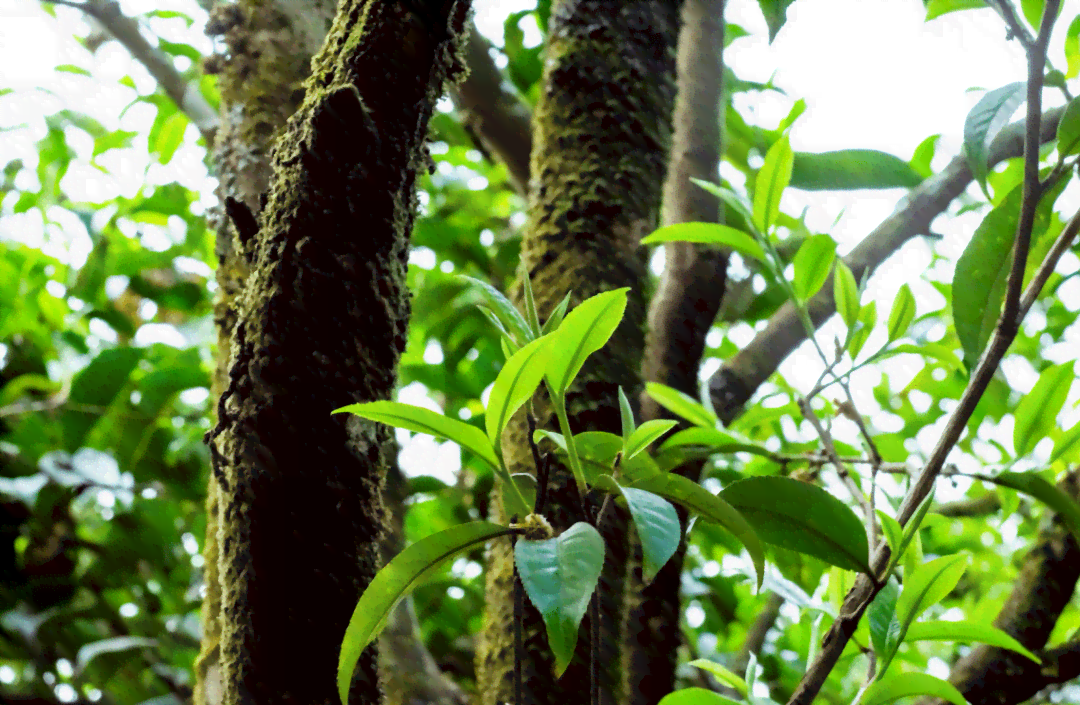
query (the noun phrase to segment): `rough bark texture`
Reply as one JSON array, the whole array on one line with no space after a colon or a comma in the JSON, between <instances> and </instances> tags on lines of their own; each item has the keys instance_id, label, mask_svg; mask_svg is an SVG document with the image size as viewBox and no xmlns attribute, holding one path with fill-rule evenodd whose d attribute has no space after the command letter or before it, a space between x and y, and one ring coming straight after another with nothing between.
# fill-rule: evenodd
<instances>
[{"instance_id":1,"label":"rough bark texture","mask_svg":"<svg viewBox=\"0 0 1080 705\"><path fill-rule=\"evenodd\" d=\"M590 358L566 400L572 429L619 431L618 385L634 393L640 387L639 366L644 341L646 269L638 241L655 226L670 134L670 111L674 96L674 54L679 2L672 1L569 0L553 3L542 91L535 112L531 170L533 187L521 255L532 282L542 320L569 290L575 303L605 290L628 286L632 288L624 320L607 346ZM508 542L493 542L489 556L487 578L487 608L477 656L477 679L482 704L513 700L512 560ZM540 617L529 605L525 614L524 703L581 703L589 696L589 618L581 625L576 659L558 682L552 677L552 659ZM621 685L619 647L626 544L624 519L610 513L603 531L607 544L605 569L601 579L601 687L603 702L614 703ZM559 467L550 479L547 516L558 530L581 519L578 494L569 471ZM511 473L534 471L522 418L508 429L503 446ZM540 426L557 427L549 406L541 401L537 406ZM492 502L493 520L503 520L500 502Z\"/></svg>"},{"instance_id":2,"label":"rough bark texture","mask_svg":"<svg viewBox=\"0 0 1080 705\"><path fill-rule=\"evenodd\" d=\"M953 666L949 679L973 705L1015 705L1024 702L1049 685L1064 682L1080 675L1080 645L1072 644L1042 652L1059 617L1073 596L1080 573L1080 544L1056 515L1051 526L1041 532L1038 541L1027 553L1009 598L994 621L994 625L1008 633L1027 648L1045 657L1042 666L1014 652L986 645L976 645ZM1057 485L1076 501L1080 501L1080 470L1075 470ZM941 701L933 700L934 705L944 705Z\"/></svg>"},{"instance_id":3,"label":"rough bark texture","mask_svg":"<svg viewBox=\"0 0 1080 705\"><path fill-rule=\"evenodd\" d=\"M212 155L219 183L216 193L221 203L230 198L246 205L249 212L259 213L261 196L268 191L270 176L269 154L273 139L303 100L302 84L310 72L310 60L330 28L335 5L325 0L311 0L291 7L305 10L305 21L293 24L292 18L269 3L245 0L213 9L206 33L222 38L225 53L208 58L206 68L219 74L222 117ZM206 592L201 613L203 637L201 650L195 664L195 686L192 700L197 705L215 705L222 702L221 673L218 644L221 594L218 570L218 517L220 506L220 488L216 482L209 482L207 498L207 529L204 547ZM231 334L236 323L238 301L250 268L222 211L213 212L210 223L217 233L215 248L218 261L216 276L218 291L214 312L218 336L213 395L217 400L228 385L228 367L232 349Z\"/></svg>"},{"instance_id":4,"label":"rough bark texture","mask_svg":"<svg viewBox=\"0 0 1080 705\"><path fill-rule=\"evenodd\" d=\"M678 91L673 120L674 132L663 203L663 224L719 221L721 214L717 198L691 183L691 178L715 182L720 158L720 136L719 114L722 84L723 0L688 0L683 7L678 46ZM727 261L726 253L686 243L665 244L665 270L649 308L649 327L641 376L696 397L698 392L698 374L707 335L723 298ZM634 535L626 586L627 605L624 688L629 705L653 705L674 689L678 650L682 643L679 593L685 553L684 543L648 586L641 585L640 543ZM644 391L640 396L641 420L672 417ZM676 470L696 481L700 477L702 462L693 462ZM687 513L678 506L681 523L686 527Z\"/></svg>"},{"instance_id":5,"label":"rough bark texture","mask_svg":"<svg viewBox=\"0 0 1080 705\"><path fill-rule=\"evenodd\" d=\"M218 425L209 435L218 495L216 589L220 590L219 655L223 703L334 703L337 651L357 597L375 573L383 514L379 490L385 468L386 429L350 416L329 416L329 410L348 403L387 398L393 389L395 364L404 345L408 303L405 287L407 240L415 208L414 175L426 162L423 146L428 118L447 77L460 71L457 57L468 3L453 1L421 5L372 1L344 1L308 82L306 99L275 148L269 201L258 222L236 203L232 207L240 251L251 272L236 303L228 386L218 403ZM351 703L379 701L374 649L365 652L354 676Z\"/></svg>"}]
</instances>

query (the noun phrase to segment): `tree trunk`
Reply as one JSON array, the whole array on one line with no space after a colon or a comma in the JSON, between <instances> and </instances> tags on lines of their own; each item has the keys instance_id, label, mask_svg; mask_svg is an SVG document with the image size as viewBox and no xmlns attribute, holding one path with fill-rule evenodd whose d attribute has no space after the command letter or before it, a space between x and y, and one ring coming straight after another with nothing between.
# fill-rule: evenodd
<instances>
[{"instance_id":1,"label":"tree trunk","mask_svg":"<svg viewBox=\"0 0 1080 705\"><path fill-rule=\"evenodd\" d=\"M257 222L248 209L234 202L230 208L239 236L238 249L251 272L237 301L228 384L218 404L218 425L209 435L218 495L216 588L219 592L219 660L222 703L334 703L338 648L357 598L376 571L383 512L379 490L386 465L387 430L354 417L330 416L331 409L351 403L388 398L393 391L395 366L404 344L408 308L405 281L408 236L415 210L415 171L426 163L423 144L430 115L446 78L461 71L456 59L468 3L451 0L437 7L406 8L379 2L343 2L322 52L314 61L306 99L275 148L270 199ZM350 695L353 703L379 701L374 648L361 658Z\"/></svg>"},{"instance_id":2,"label":"tree trunk","mask_svg":"<svg viewBox=\"0 0 1080 705\"><path fill-rule=\"evenodd\" d=\"M644 340L647 274L639 239L655 227L670 137L670 112L674 99L674 55L679 3L654 1L570 0L553 3L542 89L535 112L531 173L533 185L521 256L532 282L542 320L570 290L575 303L608 289L632 287L625 318L608 345L589 359L566 401L573 431L600 430L619 432L618 386L634 395L640 385L639 369ZM487 609L477 656L477 680L482 704L513 701L513 566L508 542L493 543L487 568ZM523 703L581 703L589 691L589 618L581 625L576 659L558 682L552 677L552 660L540 615L530 606L525 610L523 669ZM600 637L602 701L615 703L621 683L620 643L626 550L625 519L610 515L604 527L606 561L600 584L602 599ZM558 531L581 519L578 493L569 470L559 467L550 477L547 516ZM534 472L525 421L519 418L507 431L503 447L511 473ZM544 400L536 400L539 426L556 428L553 412ZM492 502L492 519L505 522L500 502Z\"/></svg>"}]
</instances>

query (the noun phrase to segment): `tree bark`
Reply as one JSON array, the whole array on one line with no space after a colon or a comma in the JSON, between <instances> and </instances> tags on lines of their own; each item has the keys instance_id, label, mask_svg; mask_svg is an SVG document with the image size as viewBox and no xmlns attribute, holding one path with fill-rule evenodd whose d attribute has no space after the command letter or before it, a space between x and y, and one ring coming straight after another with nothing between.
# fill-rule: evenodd
<instances>
[{"instance_id":1,"label":"tree bark","mask_svg":"<svg viewBox=\"0 0 1080 705\"><path fill-rule=\"evenodd\" d=\"M679 1L564 0L553 4L541 94L534 113L531 200L520 255L530 277L542 320L570 290L575 303L608 289L632 287L624 319L608 345L590 358L566 400L572 430L619 430L617 390L620 385L633 396L640 386L639 368L644 339L647 276L639 240L655 226L670 137L670 112L674 97L674 54ZM490 549L487 576L487 608L477 655L479 700L486 705L512 700L514 672L512 558L508 542L495 542ZM589 618L580 626L577 657L559 681L552 678L552 660L540 616L529 604L525 612L525 638L523 703L580 703L589 691ZM625 521L611 513L602 530L606 543L605 569L601 578L601 690L604 703L616 702L621 683L619 650L626 550ZM560 467L550 477L547 516L558 531L581 519L578 494L569 471ZM508 429L503 446L511 473L534 472L524 419L519 419ZM556 428L550 406L538 398L536 408L540 427ZM505 522L500 501L492 502L492 519Z\"/></svg>"},{"instance_id":2,"label":"tree bark","mask_svg":"<svg viewBox=\"0 0 1080 705\"><path fill-rule=\"evenodd\" d=\"M376 572L383 519L380 489L386 466L387 429L352 417L328 415L331 409L350 403L388 398L394 388L394 368L404 344L408 307L405 280L408 236L415 208L415 174L426 161L423 147L429 116L447 78L460 74L458 58L468 4L458 1L418 6L356 0L342 4L321 54L314 59L306 99L275 147L270 198L258 220L236 201L230 207L238 232L238 250L251 271L237 303L228 386L218 403L218 424L209 435L219 504L217 520L221 695L224 703L336 703L335 672L340 641L359 594ZM373 647L362 656L350 689L353 704L380 700Z\"/></svg>"},{"instance_id":3,"label":"tree bark","mask_svg":"<svg viewBox=\"0 0 1080 705\"><path fill-rule=\"evenodd\" d=\"M673 120L674 132L663 202L663 225L687 222L719 222L721 215L719 200L690 181L694 178L716 183L721 151L720 110L723 68L723 0L687 0L683 7L677 59L678 91ZM665 244L665 270L648 312L648 333L642 368L643 380L661 383L695 397L698 393L698 373L705 347L705 339L723 299L728 253L681 242ZM626 586L627 602L624 690L631 705L653 705L674 689L678 650L682 643L679 593L685 553L685 542L647 587L642 585L639 560L640 545L635 535ZM673 417L643 391L640 398L642 420ZM692 462L676 470L697 482L704 463ZM687 513L678 506L681 524L686 527Z\"/></svg>"}]
</instances>

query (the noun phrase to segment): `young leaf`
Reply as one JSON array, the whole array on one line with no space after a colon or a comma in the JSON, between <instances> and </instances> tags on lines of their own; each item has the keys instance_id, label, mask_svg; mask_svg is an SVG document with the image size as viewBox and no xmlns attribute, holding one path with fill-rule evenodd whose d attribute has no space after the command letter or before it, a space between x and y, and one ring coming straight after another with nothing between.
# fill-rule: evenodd
<instances>
[{"instance_id":1,"label":"young leaf","mask_svg":"<svg viewBox=\"0 0 1080 705\"><path fill-rule=\"evenodd\" d=\"M680 504L706 521L718 524L732 533L744 546L752 558L758 579L756 583L760 586L764 576L764 553L757 535L751 525L742 514L721 497L714 495L703 487L685 477L672 473L666 473L641 478L631 477L631 486L637 489L643 489L661 496ZM629 474L630 468L626 468Z\"/></svg>"},{"instance_id":2,"label":"young leaf","mask_svg":"<svg viewBox=\"0 0 1080 705\"><path fill-rule=\"evenodd\" d=\"M493 446L481 430L464 422L424 408L402 403L387 401L377 401L349 405L336 409L332 413L349 412L367 419L416 432L448 439L455 442L487 463L493 468L498 469L500 465Z\"/></svg>"},{"instance_id":3,"label":"young leaf","mask_svg":"<svg viewBox=\"0 0 1080 705\"><path fill-rule=\"evenodd\" d=\"M646 384L646 390L651 397L668 410L696 425L710 428L714 428L718 421L715 415L700 403L684 393L662 384L650 382Z\"/></svg>"},{"instance_id":4,"label":"young leaf","mask_svg":"<svg viewBox=\"0 0 1080 705\"><path fill-rule=\"evenodd\" d=\"M800 301L805 302L815 295L821 288L827 279L835 257L835 242L826 234L817 234L806 239L800 247L793 260L794 270L793 288Z\"/></svg>"},{"instance_id":5,"label":"young leaf","mask_svg":"<svg viewBox=\"0 0 1080 705\"><path fill-rule=\"evenodd\" d=\"M619 487L633 519L642 546L642 570L644 584L649 584L678 548L682 534L682 530L676 510L670 503L654 493L629 487Z\"/></svg>"},{"instance_id":6,"label":"young leaf","mask_svg":"<svg viewBox=\"0 0 1080 705\"><path fill-rule=\"evenodd\" d=\"M977 181L986 189L986 179L989 169L988 159L989 147L995 136L1007 123L1025 98L1026 82L1015 82L998 89L987 92L966 117L964 129L964 150L970 168Z\"/></svg>"},{"instance_id":7,"label":"young leaf","mask_svg":"<svg viewBox=\"0 0 1080 705\"><path fill-rule=\"evenodd\" d=\"M565 317L566 311L572 296L572 292L568 292L566 296L558 304L542 327L542 334L547 334L557 329L561 324Z\"/></svg>"},{"instance_id":8,"label":"young leaf","mask_svg":"<svg viewBox=\"0 0 1080 705\"><path fill-rule=\"evenodd\" d=\"M622 387L620 386L618 391L622 429L622 434L624 446L629 439L635 428L635 422L632 409L628 400Z\"/></svg>"},{"instance_id":9,"label":"young leaf","mask_svg":"<svg viewBox=\"0 0 1080 705\"><path fill-rule=\"evenodd\" d=\"M930 695L957 705L970 705L963 696L951 683L926 674L913 672L892 675L872 683L862 696L861 705L881 705L892 702L901 698L916 695Z\"/></svg>"},{"instance_id":10,"label":"young leaf","mask_svg":"<svg viewBox=\"0 0 1080 705\"><path fill-rule=\"evenodd\" d=\"M900 637L898 641L903 641L910 626L921 613L948 595L956 586L967 567L968 557L964 554L940 557L924 564L905 577L904 587L896 604L896 613L900 626Z\"/></svg>"},{"instance_id":11,"label":"young leaf","mask_svg":"<svg viewBox=\"0 0 1080 705\"><path fill-rule=\"evenodd\" d=\"M761 476L738 481L729 485L719 495L741 513L765 542L816 557L832 565L848 570L870 573L866 532L859 519L849 507L823 489L813 485L789 478Z\"/></svg>"},{"instance_id":12,"label":"young leaf","mask_svg":"<svg viewBox=\"0 0 1080 705\"><path fill-rule=\"evenodd\" d=\"M620 322L627 303L627 287L603 293L584 301L566 316L556 333L546 375L552 394L561 397L580 370L588 356L605 345Z\"/></svg>"},{"instance_id":13,"label":"young leaf","mask_svg":"<svg viewBox=\"0 0 1080 705\"><path fill-rule=\"evenodd\" d=\"M899 585L894 576L890 578L871 603L867 611L868 622L873 648L879 659L885 660L886 656L892 649L899 632L899 623L896 618L895 608L900 591Z\"/></svg>"},{"instance_id":14,"label":"young leaf","mask_svg":"<svg viewBox=\"0 0 1080 705\"><path fill-rule=\"evenodd\" d=\"M679 431L665 440L661 447L661 452L673 449L691 446L704 446L712 452L720 453L747 452L765 457L773 458L774 454L763 446L758 445L749 440L729 432L713 428L700 426Z\"/></svg>"},{"instance_id":15,"label":"young leaf","mask_svg":"<svg viewBox=\"0 0 1080 705\"><path fill-rule=\"evenodd\" d=\"M940 134L935 134L923 140L916 148L910 162L911 169L920 176L924 178L931 176L933 172L931 166L935 154L937 143L941 136Z\"/></svg>"},{"instance_id":16,"label":"young leaf","mask_svg":"<svg viewBox=\"0 0 1080 705\"><path fill-rule=\"evenodd\" d=\"M504 329L509 332L510 336L518 346L525 344L533 339L530 329L524 318L518 310L502 293L486 282L469 276L461 275L461 277L477 287L491 306L498 320L502 322Z\"/></svg>"},{"instance_id":17,"label":"young leaf","mask_svg":"<svg viewBox=\"0 0 1080 705\"><path fill-rule=\"evenodd\" d=\"M925 19L927 21L948 13L962 10L986 8L986 3L982 0L929 0L925 3L927 12Z\"/></svg>"},{"instance_id":18,"label":"young leaf","mask_svg":"<svg viewBox=\"0 0 1080 705\"><path fill-rule=\"evenodd\" d=\"M629 459L648 448L651 443L677 425L677 421L667 420L651 420L644 423L634 431L625 444L624 458Z\"/></svg>"},{"instance_id":19,"label":"young leaf","mask_svg":"<svg viewBox=\"0 0 1080 705\"><path fill-rule=\"evenodd\" d=\"M531 397L541 382L551 349L551 338L545 336L529 343L508 359L494 382L488 401L485 418L485 423L488 436L498 455L501 447L501 435L512 415Z\"/></svg>"},{"instance_id":20,"label":"young leaf","mask_svg":"<svg viewBox=\"0 0 1080 705\"><path fill-rule=\"evenodd\" d=\"M835 263L833 287L834 298L836 305L837 311L846 326L850 329L855 325L860 309L860 293L852 271L842 259L837 258Z\"/></svg>"},{"instance_id":21,"label":"young leaf","mask_svg":"<svg viewBox=\"0 0 1080 705\"><path fill-rule=\"evenodd\" d=\"M1068 79L1076 78L1080 73L1080 15L1077 15L1070 24L1067 30L1064 45L1065 52L1067 63L1067 70L1065 76Z\"/></svg>"},{"instance_id":22,"label":"young leaf","mask_svg":"<svg viewBox=\"0 0 1080 705\"><path fill-rule=\"evenodd\" d=\"M1061 459L1066 458L1070 460L1074 460L1075 450L1080 448L1080 421L1069 429L1065 431L1058 437L1050 457L1050 462L1053 463Z\"/></svg>"},{"instance_id":23,"label":"young leaf","mask_svg":"<svg viewBox=\"0 0 1080 705\"><path fill-rule=\"evenodd\" d=\"M512 336L495 313L488 307L481 305L477 305L477 307L499 331L502 336L500 339L504 346L504 354L508 349L511 354L520 347L515 340L513 334ZM507 358L511 355L506 355Z\"/></svg>"},{"instance_id":24,"label":"young leaf","mask_svg":"<svg viewBox=\"0 0 1080 705\"><path fill-rule=\"evenodd\" d=\"M532 337L537 337L542 334L537 310L527 267L521 262L518 269L518 274L522 282L525 300L526 316L526 320L529 326Z\"/></svg>"},{"instance_id":25,"label":"young leaf","mask_svg":"<svg viewBox=\"0 0 1080 705\"><path fill-rule=\"evenodd\" d=\"M894 301L890 313L887 326L889 342L893 342L902 336L907 330L916 314L916 303L909 286L905 284L900 288Z\"/></svg>"},{"instance_id":26,"label":"young leaf","mask_svg":"<svg viewBox=\"0 0 1080 705\"><path fill-rule=\"evenodd\" d=\"M911 624L903 641L940 640L958 642L976 642L1011 650L1021 654L1035 662L1041 664L1041 659L1004 631L984 623L967 621L925 621Z\"/></svg>"},{"instance_id":27,"label":"young leaf","mask_svg":"<svg viewBox=\"0 0 1080 705\"><path fill-rule=\"evenodd\" d=\"M790 181L793 167L794 156L787 136L783 136L773 144L766 155L764 163L757 175L755 182L753 206L753 225L760 233L767 234L775 222L779 214L780 197Z\"/></svg>"},{"instance_id":28,"label":"young leaf","mask_svg":"<svg viewBox=\"0 0 1080 705\"><path fill-rule=\"evenodd\" d=\"M867 304L862 306L859 313L856 330L851 334L848 349L852 359L856 358L861 350L876 324L876 302L871 300Z\"/></svg>"},{"instance_id":29,"label":"young leaf","mask_svg":"<svg viewBox=\"0 0 1080 705\"><path fill-rule=\"evenodd\" d=\"M765 252L760 243L748 234L729 226L714 223L692 222L674 224L662 227L641 240L642 244L650 244L681 241L727 247L743 255L759 261L765 261Z\"/></svg>"},{"instance_id":30,"label":"young leaf","mask_svg":"<svg viewBox=\"0 0 1080 705\"><path fill-rule=\"evenodd\" d=\"M878 509L877 512L882 530L890 549L891 554L890 559L890 567L896 563L900 558L902 554L903 530L901 526L897 520Z\"/></svg>"},{"instance_id":31,"label":"young leaf","mask_svg":"<svg viewBox=\"0 0 1080 705\"><path fill-rule=\"evenodd\" d=\"M1055 511L1078 540L1080 542L1080 505L1061 489L1050 483L1037 474L1027 473L1003 472L996 476L988 479L993 482L1025 493L1038 499Z\"/></svg>"},{"instance_id":32,"label":"young leaf","mask_svg":"<svg viewBox=\"0 0 1080 705\"><path fill-rule=\"evenodd\" d=\"M478 543L513 533L506 527L486 521L476 521L458 525L424 538L407 547L380 570L362 594L348 625L341 647L337 675L338 692L343 705L347 705L348 692L354 669L364 648L378 636L394 606L428 575L452 557Z\"/></svg>"},{"instance_id":33,"label":"young leaf","mask_svg":"<svg viewBox=\"0 0 1080 705\"><path fill-rule=\"evenodd\" d=\"M1057 417L1064 405L1074 378L1074 363L1054 365L1045 369L1032 389L1020 402L1015 412L1014 435L1014 446L1017 457L1021 457L1031 452L1037 444L1055 428Z\"/></svg>"},{"instance_id":34,"label":"young leaf","mask_svg":"<svg viewBox=\"0 0 1080 705\"><path fill-rule=\"evenodd\" d=\"M710 182L694 178L690 178L692 182L706 191L718 197L726 207L730 208L736 212L742 220L751 225L753 218L750 206L742 200L742 198L729 189L717 185Z\"/></svg>"},{"instance_id":35,"label":"young leaf","mask_svg":"<svg viewBox=\"0 0 1080 705\"><path fill-rule=\"evenodd\" d=\"M515 560L521 581L530 600L543 616L547 629L549 645L555 658L555 677L561 676L572 659L578 635L578 629L600 575L604 560L604 542L597 530L585 522L577 522L557 537L543 541L517 540L515 547Z\"/></svg>"},{"instance_id":36,"label":"young leaf","mask_svg":"<svg viewBox=\"0 0 1080 705\"><path fill-rule=\"evenodd\" d=\"M705 659L697 659L689 662L689 665L705 670L715 676L718 680L732 688L744 698L749 695L749 689L745 680L741 677L727 669L718 663Z\"/></svg>"},{"instance_id":37,"label":"young leaf","mask_svg":"<svg viewBox=\"0 0 1080 705\"><path fill-rule=\"evenodd\" d=\"M688 687L669 693L660 700L659 705L742 705L742 703L723 696L710 690L698 687Z\"/></svg>"},{"instance_id":38,"label":"young leaf","mask_svg":"<svg viewBox=\"0 0 1080 705\"><path fill-rule=\"evenodd\" d=\"M907 162L889 153L870 149L846 149L820 153L795 152L790 187L806 190L836 190L910 188L920 184L923 177Z\"/></svg>"},{"instance_id":39,"label":"young leaf","mask_svg":"<svg viewBox=\"0 0 1080 705\"><path fill-rule=\"evenodd\" d=\"M1059 155L1067 156L1080 151L1080 99L1073 99L1068 105L1058 125L1057 134Z\"/></svg>"}]
</instances>

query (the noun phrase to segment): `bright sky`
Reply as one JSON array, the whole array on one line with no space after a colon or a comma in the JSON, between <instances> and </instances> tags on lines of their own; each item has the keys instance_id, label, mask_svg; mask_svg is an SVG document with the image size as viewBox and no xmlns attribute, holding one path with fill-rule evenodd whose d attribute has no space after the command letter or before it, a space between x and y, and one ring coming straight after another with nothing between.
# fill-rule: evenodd
<instances>
[{"instance_id":1,"label":"bright sky","mask_svg":"<svg viewBox=\"0 0 1080 705\"><path fill-rule=\"evenodd\" d=\"M734 42L725 58L742 79L773 82L788 93L745 94L738 107L750 121L772 128L785 116L796 98L805 98L808 108L791 132L795 150L819 151L849 147L876 148L907 159L926 136L941 134L934 168L940 168L959 151L964 116L986 90L1025 78L1023 54L1017 43L1006 41L1003 23L991 10L958 12L926 23L921 0L799 0L789 9L789 21L771 46L765 41L764 22L755 0L728 0L727 18L753 33ZM18 89L0 100L0 129L26 124L26 128L0 133L0 165L16 157L35 162L34 142L45 132L43 117L65 106L87 112L112 129L120 127L145 134L153 114L142 104L120 114L136 93L114 82L130 73L140 94L153 91L153 79L115 43L109 43L92 56L69 37L83 25L80 12L58 7L59 23L43 14L37 0L0 0L0 86ZM896 190L829 194L792 191L784 195L787 210L797 213L806 205L809 226L831 234L845 253L888 215L903 194ZM74 199L100 200L115 192L133 195L148 165L145 149L111 152L100 159L114 174L74 166L64 182ZM921 313L941 306L940 294L910 275L930 267L929 248L916 240L891 259L870 283L868 294L878 301L879 318L886 316L897 288L906 281L913 286ZM19 239L78 265L85 257L91 243L78 222L46 227L34 213L0 220L0 237ZM148 179L153 183L177 181L205 192L204 207L215 202L195 130L190 126L185 144L169 166L149 165ZM197 20L190 30L178 19L154 19L149 27L160 37L194 44L208 54L212 44L200 31L206 15L192 1L121 0L122 10L132 14L152 8L184 10ZM413 438L404 450L403 467L429 472L434 465L449 482L459 467L458 450L450 444L440 446L427 437ZM506 13L532 6L532 0L476 0L476 20L482 32L499 45ZM958 256L981 216L973 214L935 222L935 231L946 235L938 250ZM799 387L807 390L819 372L812 353L804 346L780 370ZM1061 38L1070 21L1080 12L1080 0L1066 0L1051 48L1051 62L1064 68ZM1027 361L1009 357L1003 371L1018 389L1029 389L1037 378ZM880 378L870 370L853 385L862 391L859 410L872 415L880 409L868 393ZM1073 339L1050 354L1069 361L1080 347L1080 332L1073 331ZM1073 278L1060 292L1071 307L1080 306L1080 280ZM1072 425L1078 418L1080 388L1074 389L1061 421ZM894 385L903 385L918 366L890 365ZM52 70L57 64L74 64L90 70L99 80ZM1080 203L1080 189L1074 183L1058 203L1066 211ZM70 139L78 153L89 156L92 144L74 129ZM743 324L729 333L736 344L744 344L754 332ZM932 444L941 429L932 427L918 437L921 449ZM527 41L539 42L539 33L528 17L522 25ZM422 388L406 389L405 399L417 404L425 397ZM824 341L841 330L836 319L824 329ZM1068 272L1080 266L1075 256L1067 255L1062 265ZM1061 104L1060 94L1047 90L1046 105ZM1011 419L996 431L1011 438ZM165 228L159 235L166 246L170 235ZM888 431L887 415L880 423Z\"/></svg>"}]
</instances>

